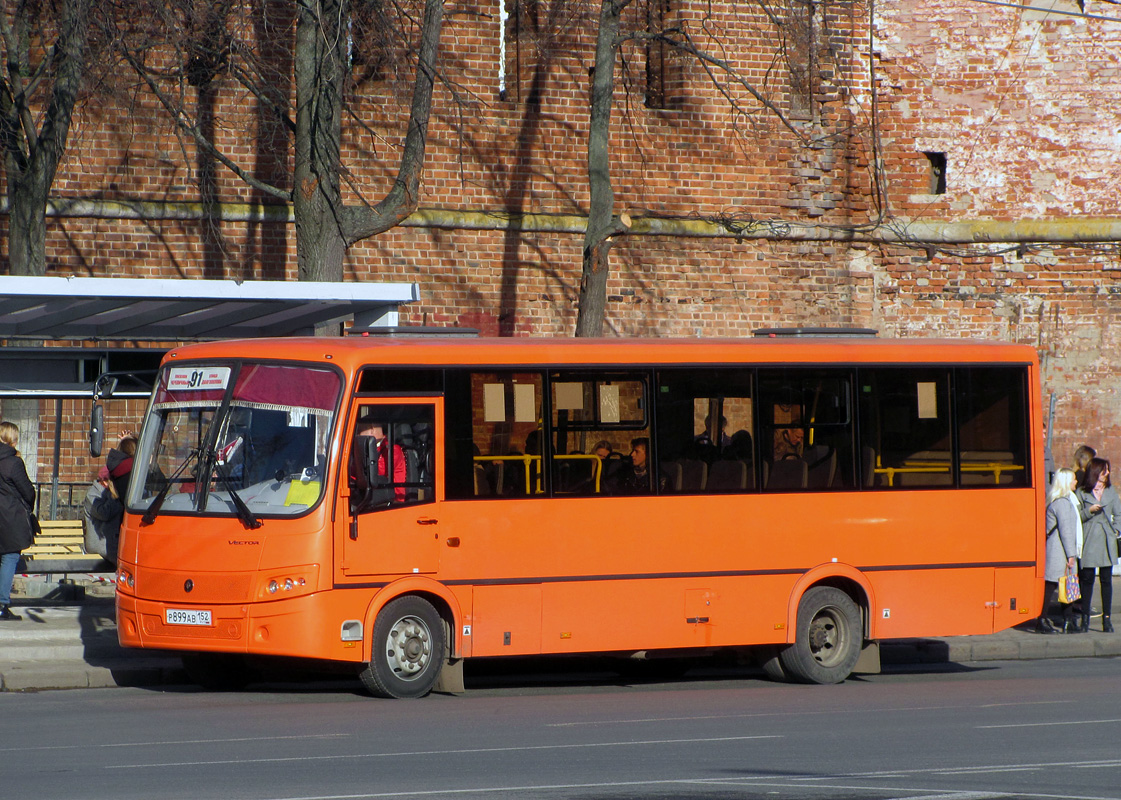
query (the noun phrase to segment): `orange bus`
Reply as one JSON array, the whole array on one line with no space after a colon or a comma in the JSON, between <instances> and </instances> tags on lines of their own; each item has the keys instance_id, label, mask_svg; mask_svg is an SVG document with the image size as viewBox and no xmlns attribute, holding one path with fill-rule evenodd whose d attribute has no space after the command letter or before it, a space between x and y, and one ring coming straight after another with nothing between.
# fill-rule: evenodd
<instances>
[{"instance_id":1,"label":"orange bus","mask_svg":"<svg viewBox=\"0 0 1121 800\"><path fill-rule=\"evenodd\" d=\"M1037 354L1031 347L962 341L902 341L863 336L772 336L707 340L608 340L303 338L192 344L166 354L143 423L120 542L117 602L119 638L125 646L182 651L189 674L205 687L230 688L247 683L255 657L282 656L350 662L375 696L419 697L436 688L461 692L463 658L530 654L605 654L643 657L743 648L776 677L827 684L878 667L877 639L992 633L1039 615L1042 592L1042 428Z\"/></svg>"}]
</instances>

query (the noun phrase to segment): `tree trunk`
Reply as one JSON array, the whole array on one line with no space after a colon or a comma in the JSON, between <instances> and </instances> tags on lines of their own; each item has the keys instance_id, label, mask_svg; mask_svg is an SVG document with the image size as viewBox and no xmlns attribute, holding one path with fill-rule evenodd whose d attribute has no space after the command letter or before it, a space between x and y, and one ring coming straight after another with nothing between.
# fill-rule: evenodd
<instances>
[{"instance_id":1,"label":"tree trunk","mask_svg":"<svg viewBox=\"0 0 1121 800\"><path fill-rule=\"evenodd\" d=\"M394 227L416 209L418 201L445 0L427 0L409 121L397 180L383 200L376 205L344 207L340 190L342 109L348 71L345 20L349 19L349 0L322 0L315 6L301 6L296 33L295 74L297 99L293 196L296 230L298 275L300 280L342 281L344 256L349 245Z\"/></svg>"},{"instance_id":2,"label":"tree trunk","mask_svg":"<svg viewBox=\"0 0 1121 800\"><path fill-rule=\"evenodd\" d=\"M7 174L9 207L8 230L8 261L11 275L42 276L46 274L46 256L45 249L47 192L38 190L42 181L27 181L15 170L10 167Z\"/></svg>"},{"instance_id":3,"label":"tree trunk","mask_svg":"<svg viewBox=\"0 0 1121 800\"><path fill-rule=\"evenodd\" d=\"M300 3L296 29L295 55L296 119L293 199L296 234L298 276L300 280L323 281L342 281L346 246L341 225L342 200L340 191L342 107L347 65L345 20L349 19L349 0L320 0L316 3Z\"/></svg>"},{"instance_id":4,"label":"tree trunk","mask_svg":"<svg viewBox=\"0 0 1121 800\"><path fill-rule=\"evenodd\" d=\"M605 313L611 237L625 230L613 216L614 197L610 174L610 122L617 41L621 14L630 0L603 0L598 28L592 88L588 152L588 166L590 201L588 220L584 243L576 332L576 337L596 337L602 335Z\"/></svg>"},{"instance_id":5,"label":"tree trunk","mask_svg":"<svg viewBox=\"0 0 1121 800\"><path fill-rule=\"evenodd\" d=\"M53 56L56 63L54 82L39 130L35 131L30 98L25 94L20 64L28 63L27 52L12 52L13 46L25 48L28 40L19 29L24 20L16 20L17 32L4 19L4 33L9 71L5 79L1 126L9 199L9 259L11 275L40 275L46 274L46 207L51 187L66 146L67 137L85 68L91 0L66 0L62 8L58 38Z\"/></svg>"}]
</instances>

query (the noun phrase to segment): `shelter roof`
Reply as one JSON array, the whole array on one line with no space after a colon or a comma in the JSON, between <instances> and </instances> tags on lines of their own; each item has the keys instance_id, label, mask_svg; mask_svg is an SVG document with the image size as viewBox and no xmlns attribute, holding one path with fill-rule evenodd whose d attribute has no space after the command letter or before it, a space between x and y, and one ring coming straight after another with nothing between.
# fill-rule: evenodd
<instances>
[{"instance_id":1,"label":"shelter roof","mask_svg":"<svg viewBox=\"0 0 1121 800\"><path fill-rule=\"evenodd\" d=\"M419 299L416 283L350 283L108 278L7 276L0 278L0 339L178 341L310 334L317 325L353 319L355 326L396 325L398 305Z\"/></svg>"}]
</instances>

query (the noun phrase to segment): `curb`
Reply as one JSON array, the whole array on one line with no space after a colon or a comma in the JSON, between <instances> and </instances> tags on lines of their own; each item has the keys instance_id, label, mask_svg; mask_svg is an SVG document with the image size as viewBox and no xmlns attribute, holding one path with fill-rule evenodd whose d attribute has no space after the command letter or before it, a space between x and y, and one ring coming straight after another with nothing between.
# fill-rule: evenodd
<instances>
[{"instance_id":1,"label":"curb","mask_svg":"<svg viewBox=\"0 0 1121 800\"><path fill-rule=\"evenodd\" d=\"M14 662L0 667L0 692L25 692L64 689L133 687L143 687L190 684L178 660L141 658L97 665L80 662L61 663L38 661Z\"/></svg>"},{"instance_id":2,"label":"curb","mask_svg":"<svg viewBox=\"0 0 1121 800\"><path fill-rule=\"evenodd\" d=\"M1121 657L1121 636L1096 632L1074 635L1042 635L1014 630L987 636L948 637L941 639L919 639L884 641L881 645L881 662L888 664L914 664L958 663L1009 660L1036 660L1062 658Z\"/></svg>"}]
</instances>

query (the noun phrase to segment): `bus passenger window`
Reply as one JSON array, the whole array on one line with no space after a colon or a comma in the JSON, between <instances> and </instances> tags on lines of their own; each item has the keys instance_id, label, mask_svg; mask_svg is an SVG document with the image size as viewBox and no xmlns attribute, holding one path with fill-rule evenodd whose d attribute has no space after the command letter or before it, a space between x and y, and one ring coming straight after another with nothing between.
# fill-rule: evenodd
<instances>
[{"instance_id":1,"label":"bus passenger window","mask_svg":"<svg viewBox=\"0 0 1121 800\"><path fill-rule=\"evenodd\" d=\"M550 374L552 451L550 459L553 494L559 496L580 495L649 493L651 482L641 480L646 474L649 451L646 392L648 382L646 374L598 372L559 372ZM644 443L639 448L634 444L641 439Z\"/></svg>"},{"instance_id":2,"label":"bus passenger window","mask_svg":"<svg viewBox=\"0 0 1121 800\"><path fill-rule=\"evenodd\" d=\"M863 484L870 488L891 489L948 487L954 484L950 418L950 371L944 368L885 368L860 369L858 377L861 430L861 451Z\"/></svg>"},{"instance_id":3,"label":"bus passenger window","mask_svg":"<svg viewBox=\"0 0 1121 800\"><path fill-rule=\"evenodd\" d=\"M854 450L854 416L851 409L851 371L838 369L769 369L760 371L759 381L760 415L760 448L762 452L763 490L769 492L824 491L853 488L856 484Z\"/></svg>"},{"instance_id":4,"label":"bus passenger window","mask_svg":"<svg viewBox=\"0 0 1121 800\"><path fill-rule=\"evenodd\" d=\"M448 499L483 499L522 498L544 493L542 413L543 379L541 373L496 371L477 372L449 371L447 375L446 416L448 421L446 462L448 469L446 489Z\"/></svg>"},{"instance_id":5,"label":"bus passenger window","mask_svg":"<svg viewBox=\"0 0 1121 800\"><path fill-rule=\"evenodd\" d=\"M1030 478L1027 456L1028 429L1026 403L1026 370L1018 367L960 367L955 370L956 417L958 425L958 445L960 452L960 479L962 487L1028 486Z\"/></svg>"},{"instance_id":6,"label":"bus passenger window","mask_svg":"<svg viewBox=\"0 0 1121 800\"><path fill-rule=\"evenodd\" d=\"M705 493L728 494L755 491L757 478L754 441L755 409L752 387L754 371L748 368L713 368L705 369L660 370L658 374L658 452L662 471L670 476L669 490L681 494Z\"/></svg>"}]
</instances>

